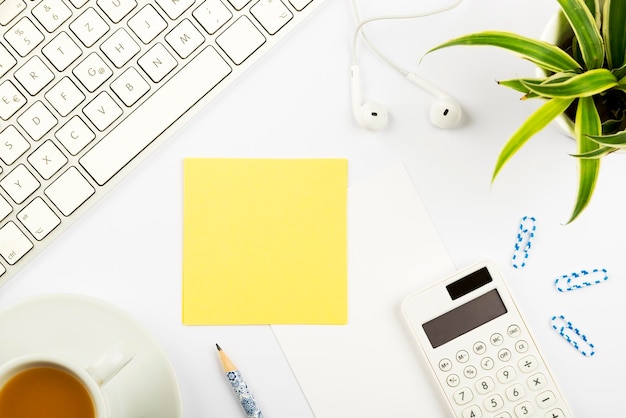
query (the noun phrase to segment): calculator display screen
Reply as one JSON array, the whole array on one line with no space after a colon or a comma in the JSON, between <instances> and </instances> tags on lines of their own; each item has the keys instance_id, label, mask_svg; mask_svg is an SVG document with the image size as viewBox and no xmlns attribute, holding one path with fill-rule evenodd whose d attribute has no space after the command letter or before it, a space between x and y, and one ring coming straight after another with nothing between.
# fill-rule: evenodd
<instances>
[{"instance_id":1,"label":"calculator display screen","mask_svg":"<svg viewBox=\"0 0 626 418\"><path fill-rule=\"evenodd\" d=\"M433 348L436 348L480 326L506 313L507 310L496 288L492 290L425 323L422 326Z\"/></svg>"}]
</instances>

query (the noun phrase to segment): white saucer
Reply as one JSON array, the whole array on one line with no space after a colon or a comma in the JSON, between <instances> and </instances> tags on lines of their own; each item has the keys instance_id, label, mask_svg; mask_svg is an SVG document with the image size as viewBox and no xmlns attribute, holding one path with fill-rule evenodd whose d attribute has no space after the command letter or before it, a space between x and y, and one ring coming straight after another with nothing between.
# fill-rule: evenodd
<instances>
[{"instance_id":1,"label":"white saucer","mask_svg":"<svg viewBox=\"0 0 626 418\"><path fill-rule=\"evenodd\" d=\"M31 298L15 304L0 311L0 364L18 356L37 353L63 356L77 363L88 367L111 347L120 340L128 342L134 349L135 356L128 365L106 384L105 392L113 405L113 418L134 418L139 417L162 418L178 418L182 416L179 388L172 368L163 350L148 332L133 318L116 307L95 299L73 295L49 295Z\"/></svg>"}]
</instances>

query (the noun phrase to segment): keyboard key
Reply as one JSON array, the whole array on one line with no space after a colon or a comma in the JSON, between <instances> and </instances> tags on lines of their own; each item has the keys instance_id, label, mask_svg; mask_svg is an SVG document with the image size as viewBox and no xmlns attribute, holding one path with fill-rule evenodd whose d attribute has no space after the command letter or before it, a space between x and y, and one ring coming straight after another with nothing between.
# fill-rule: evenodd
<instances>
[{"instance_id":1,"label":"keyboard key","mask_svg":"<svg viewBox=\"0 0 626 418\"><path fill-rule=\"evenodd\" d=\"M8 215L12 212L12 206L8 203L4 197L0 196L0 220L2 220Z\"/></svg>"},{"instance_id":2,"label":"keyboard key","mask_svg":"<svg viewBox=\"0 0 626 418\"><path fill-rule=\"evenodd\" d=\"M216 42L230 58L235 64L239 65L249 57L256 50L265 43L265 38L246 16L242 16L237 20L221 34L217 37Z\"/></svg>"},{"instance_id":3,"label":"keyboard key","mask_svg":"<svg viewBox=\"0 0 626 418\"><path fill-rule=\"evenodd\" d=\"M66 32L61 32L59 35L42 48L42 52L46 57L58 71L62 71L69 67L82 53L82 51L70 37Z\"/></svg>"},{"instance_id":4,"label":"keyboard key","mask_svg":"<svg viewBox=\"0 0 626 418\"><path fill-rule=\"evenodd\" d=\"M197 65L184 67L171 79L154 93L150 100L145 102L132 113L112 132L105 137L80 159L81 164L99 185L103 185L108 181L177 119L176 115L181 114L200 99L231 72L231 68L212 47L208 47L194 58ZM195 81L196 89L183 88L190 79ZM143 123L148 119L155 122L150 124ZM178 100L170 100L174 96ZM136 132L143 132L137 136Z\"/></svg>"},{"instance_id":5,"label":"keyboard key","mask_svg":"<svg viewBox=\"0 0 626 418\"><path fill-rule=\"evenodd\" d=\"M117 23L121 21L127 15L137 6L136 0L98 0L97 2L98 6L102 9L112 22Z\"/></svg>"},{"instance_id":6,"label":"keyboard key","mask_svg":"<svg viewBox=\"0 0 626 418\"><path fill-rule=\"evenodd\" d=\"M111 83L111 88L124 104L129 107L133 105L150 90L150 85L142 77L134 67L130 67L119 77Z\"/></svg>"},{"instance_id":7,"label":"keyboard key","mask_svg":"<svg viewBox=\"0 0 626 418\"><path fill-rule=\"evenodd\" d=\"M45 97L48 101L57 111L62 116L66 116L82 102L85 100L85 96L75 84L68 77L64 77L52 88L45 94Z\"/></svg>"},{"instance_id":8,"label":"keyboard key","mask_svg":"<svg viewBox=\"0 0 626 418\"><path fill-rule=\"evenodd\" d=\"M22 57L26 56L44 40L44 36L27 17L23 17L7 32L5 33L4 37L17 52Z\"/></svg>"},{"instance_id":9,"label":"keyboard key","mask_svg":"<svg viewBox=\"0 0 626 418\"><path fill-rule=\"evenodd\" d=\"M89 8L80 16L76 20L70 24L70 28L72 31L86 47L91 47L108 32L110 28L103 18L92 8Z\"/></svg>"},{"instance_id":10,"label":"keyboard key","mask_svg":"<svg viewBox=\"0 0 626 418\"><path fill-rule=\"evenodd\" d=\"M30 60L25 63L22 67L15 72L15 77L23 87L27 90L29 94L33 96L40 92L45 87L54 79L54 75L38 56L33 56Z\"/></svg>"},{"instance_id":11,"label":"keyboard key","mask_svg":"<svg viewBox=\"0 0 626 418\"><path fill-rule=\"evenodd\" d=\"M17 120L20 125L30 136L34 141L38 141L57 124L58 120L54 116L41 101L37 101L28 109L17 118Z\"/></svg>"},{"instance_id":12,"label":"keyboard key","mask_svg":"<svg viewBox=\"0 0 626 418\"><path fill-rule=\"evenodd\" d=\"M205 39L199 31L193 25L188 19L185 19L169 33L164 37L168 43L180 57L184 59L189 57L198 47L204 43Z\"/></svg>"},{"instance_id":13,"label":"keyboard key","mask_svg":"<svg viewBox=\"0 0 626 418\"><path fill-rule=\"evenodd\" d=\"M473 397L473 392L468 388L462 388L453 393L453 398L458 405L464 405L468 403L473 400L474 396Z\"/></svg>"},{"instance_id":14,"label":"keyboard key","mask_svg":"<svg viewBox=\"0 0 626 418\"><path fill-rule=\"evenodd\" d=\"M195 18L207 32L212 35L234 16L232 13L220 0L207 0L192 13Z\"/></svg>"},{"instance_id":15,"label":"keyboard key","mask_svg":"<svg viewBox=\"0 0 626 418\"><path fill-rule=\"evenodd\" d=\"M143 43L148 44L158 36L167 26L166 22L156 11L152 5L147 5L128 21L128 25Z\"/></svg>"},{"instance_id":16,"label":"keyboard key","mask_svg":"<svg viewBox=\"0 0 626 418\"><path fill-rule=\"evenodd\" d=\"M493 395L484 400L484 404L485 408L488 412L492 412L497 410L503 407L504 406L504 402L501 396L499 395Z\"/></svg>"},{"instance_id":17,"label":"keyboard key","mask_svg":"<svg viewBox=\"0 0 626 418\"><path fill-rule=\"evenodd\" d=\"M1 43L0 45L0 77L4 76L7 72L17 64L17 62L15 59Z\"/></svg>"},{"instance_id":18,"label":"keyboard key","mask_svg":"<svg viewBox=\"0 0 626 418\"><path fill-rule=\"evenodd\" d=\"M187 9L193 5L194 0L156 0L156 2L163 10L167 14L170 19L174 20L180 17Z\"/></svg>"},{"instance_id":19,"label":"keyboard key","mask_svg":"<svg viewBox=\"0 0 626 418\"><path fill-rule=\"evenodd\" d=\"M97 53L91 53L79 64L74 68L73 73L89 92L93 92L114 74Z\"/></svg>"},{"instance_id":20,"label":"keyboard key","mask_svg":"<svg viewBox=\"0 0 626 418\"><path fill-rule=\"evenodd\" d=\"M95 125L98 130L103 131L107 128L124 113L122 110L106 91L103 91L86 106L83 110L83 112L91 122Z\"/></svg>"},{"instance_id":21,"label":"keyboard key","mask_svg":"<svg viewBox=\"0 0 626 418\"><path fill-rule=\"evenodd\" d=\"M5 130L0 133L0 158L5 164L10 165L12 164L30 148L30 144L19 132L13 125L9 125Z\"/></svg>"},{"instance_id":22,"label":"keyboard key","mask_svg":"<svg viewBox=\"0 0 626 418\"><path fill-rule=\"evenodd\" d=\"M13 221L9 222L0 229L0 255L5 259L8 264L12 265L16 263L29 251L33 248L33 244L21 230L20 230Z\"/></svg>"},{"instance_id":23,"label":"keyboard key","mask_svg":"<svg viewBox=\"0 0 626 418\"><path fill-rule=\"evenodd\" d=\"M43 0L33 9L32 13L47 31L51 33L60 27L72 14L71 10L60 0Z\"/></svg>"},{"instance_id":24,"label":"keyboard key","mask_svg":"<svg viewBox=\"0 0 626 418\"><path fill-rule=\"evenodd\" d=\"M527 383L531 390L536 391L541 389L545 387L548 383L547 379L544 374L540 373L536 373L528 378Z\"/></svg>"},{"instance_id":25,"label":"keyboard key","mask_svg":"<svg viewBox=\"0 0 626 418\"><path fill-rule=\"evenodd\" d=\"M471 405L462 411L462 418L479 418L483 417L482 410L478 405Z\"/></svg>"},{"instance_id":26,"label":"keyboard key","mask_svg":"<svg viewBox=\"0 0 626 418\"><path fill-rule=\"evenodd\" d=\"M38 181L23 164L20 164L10 173L0 181L0 186L17 204L21 204L33 193L39 188L40 184Z\"/></svg>"},{"instance_id":27,"label":"keyboard key","mask_svg":"<svg viewBox=\"0 0 626 418\"><path fill-rule=\"evenodd\" d=\"M530 417L534 416L535 410L535 409L531 403L527 401L525 401L515 407L514 410L517 418L522 418Z\"/></svg>"},{"instance_id":28,"label":"keyboard key","mask_svg":"<svg viewBox=\"0 0 626 418\"><path fill-rule=\"evenodd\" d=\"M551 391L545 391L540 394L536 397L536 401L540 408L548 408L556 404L557 401L555 396L553 392Z\"/></svg>"},{"instance_id":29,"label":"keyboard key","mask_svg":"<svg viewBox=\"0 0 626 418\"><path fill-rule=\"evenodd\" d=\"M69 216L88 199L94 194L95 190L75 167L71 167L65 172L44 191L46 195L64 216Z\"/></svg>"},{"instance_id":30,"label":"keyboard key","mask_svg":"<svg viewBox=\"0 0 626 418\"><path fill-rule=\"evenodd\" d=\"M79 116L74 116L62 127L54 134L59 141L72 155L76 155L83 150L85 146L95 139L95 134L85 123Z\"/></svg>"},{"instance_id":31,"label":"keyboard key","mask_svg":"<svg viewBox=\"0 0 626 418\"><path fill-rule=\"evenodd\" d=\"M161 43L158 43L138 60L138 63L151 79L155 83L159 82L164 79L166 75L170 73L178 64L176 60Z\"/></svg>"},{"instance_id":32,"label":"keyboard key","mask_svg":"<svg viewBox=\"0 0 626 418\"><path fill-rule=\"evenodd\" d=\"M117 68L121 68L123 66L134 56L139 53L140 49L139 45L135 42L125 29L122 28L118 30L108 39L101 45L101 49L105 54Z\"/></svg>"},{"instance_id":33,"label":"keyboard key","mask_svg":"<svg viewBox=\"0 0 626 418\"><path fill-rule=\"evenodd\" d=\"M26 3L22 0L6 0L0 4L0 25L6 25L9 23L22 12L26 9Z\"/></svg>"},{"instance_id":34,"label":"keyboard key","mask_svg":"<svg viewBox=\"0 0 626 418\"><path fill-rule=\"evenodd\" d=\"M0 118L7 120L17 112L22 107L27 103L26 99L12 83L8 79L0 85Z\"/></svg>"},{"instance_id":35,"label":"keyboard key","mask_svg":"<svg viewBox=\"0 0 626 418\"><path fill-rule=\"evenodd\" d=\"M289 10L280 0L261 0L251 7L250 12L271 36L276 33L293 18L293 14Z\"/></svg>"},{"instance_id":36,"label":"keyboard key","mask_svg":"<svg viewBox=\"0 0 626 418\"><path fill-rule=\"evenodd\" d=\"M48 180L62 168L68 161L67 157L58 149L51 140L47 140L29 156L27 159L33 168L40 174L43 179Z\"/></svg>"},{"instance_id":37,"label":"keyboard key","mask_svg":"<svg viewBox=\"0 0 626 418\"><path fill-rule=\"evenodd\" d=\"M35 239L39 241L46 237L49 233L61 223L60 219L40 197L37 197L20 212L18 214L17 218L27 229L31 233Z\"/></svg>"}]
</instances>

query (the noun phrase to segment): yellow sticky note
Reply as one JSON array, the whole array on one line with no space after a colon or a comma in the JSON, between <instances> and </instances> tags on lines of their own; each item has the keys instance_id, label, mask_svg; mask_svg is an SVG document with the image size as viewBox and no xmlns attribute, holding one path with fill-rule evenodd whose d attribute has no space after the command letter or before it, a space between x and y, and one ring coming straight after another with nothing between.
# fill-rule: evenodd
<instances>
[{"instance_id":1,"label":"yellow sticky note","mask_svg":"<svg viewBox=\"0 0 626 418\"><path fill-rule=\"evenodd\" d=\"M184 162L183 314L183 322L188 325L213 324L345 324L347 320L347 161L343 159L235 159L188 158Z\"/></svg>"}]
</instances>

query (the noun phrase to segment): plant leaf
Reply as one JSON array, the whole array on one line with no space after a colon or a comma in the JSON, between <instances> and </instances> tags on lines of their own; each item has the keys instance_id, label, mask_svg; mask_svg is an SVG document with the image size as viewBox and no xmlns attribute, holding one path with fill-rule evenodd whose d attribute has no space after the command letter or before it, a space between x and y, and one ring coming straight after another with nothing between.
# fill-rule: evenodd
<instances>
[{"instance_id":1,"label":"plant leaf","mask_svg":"<svg viewBox=\"0 0 626 418\"><path fill-rule=\"evenodd\" d=\"M604 44L594 17L593 15L583 0L558 0L565 15L571 26L578 41L582 56L588 69L592 69L601 68L604 62Z\"/></svg>"},{"instance_id":2,"label":"plant leaf","mask_svg":"<svg viewBox=\"0 0 626 418\"><path fill-rule=\"evenodd\" d=\"M594 17L596 21L596 23L600 28L601 20L600 7L599 3L595 0L584 0L585 5L586 5Z\"/></svg>"},{"instance_id":3,"label":"plant leaf","mask_svg":"<svg viewBox=\"0 0 626 418\"><path fill-rule=\"evenodd\" d=\"M574 99L551 99L536 110L520 127L507 142L498 156L492 178L492 183L500 171L507 161L534 135L541 130L560 114L564 112Z\"/></svg>"},{"instance_id":4,"label":"plant leaf","mask_svg":"<svg viewBox=\"0 0 626 418\"><path fill-rule=\"evenodd\" d=\"M614 68L611 70L620 83L622 83L626 82L625 78L626 76L626 64L620 67L616 68Z\"/></svg>"},{"instance_id":5,"label":"plant leaf","mask_svg":"<svg viewBox=\"0 0 626 418\"><path fill-rule=\"evenodd\" d=\"M603 146L608 146L616 148L626 148L626 131L621 131L614 134L608 135L601 135L587 134L586 137L596 143Z\"/></svg>"},{"instance_id":6,"label":"plant leaf","mask_svg":"<svg viewBox=\"0 0 626 418\"><path fill-rule=\"evenodd\" d=\"M452 46L492 46L502 48L518 54L544 69L551 72L576 71L581 69L580 65L568 54L561 49L546 42L537 40L508 32L488 31L478 33L466 35L450 40L433 48L427 52L427 54L440 49Z\"/></svg>"},{"instance_id":7,"label":"plant leaf","mask_svg":"<svg viewBox=\"0 0 626 418\"><path fill-rule=\"evenodd\" d=\"M575 130L578 149L578 154L586 154L595 151L600 147L599 144L589 139L589 136L597 136L601 134L602 130L600 118L592 97L585 97L580 99L577 108L575 124ZM573 211L568 224L575 220L588 205L595 189L600 165L600 159L578 159L579 171L579 180L577 197Z\"/></svg>"},{"instance_id":8,"label":"plant leaf","mask_svg":"<svg viewBox=\"0 0 626 418\"><path fill-rule=\"evenodd\" d=\"M533 80L521 80L521 83L531 91L541 96L553 98L554 97L565 98L588 97L600 93L618 85L617 80L613 74L607 69L602 68L588 71L574 76L563 81L548 83L538 83Z\"/></svg>"},{"instance_id":9,"label":"plant leaf","mask_svg":"<svg viewBox=\"0 0 626 418\"><path fill-rule=\"evenodd\" d=\"M575 76L578 73L568 72L562 72L558 73L555 73L546 78L522 78L506 80L496 81L499 84L525 94L526 95L523 99L539 97L537 94L532 93L524 83L545 84L561 82L569 79Z\"/></svg>"},{"instance_id":10,"label":"plant leaf","mask_svg":"<svg viewBox=\"0 0 626 418\"><path fill-rule=\"evenodd\" d=\"M602 28L606 51L608 66L612 69L623 67L626 62L625 56L626 50L626 3L622 0L605 0L603 12L603 23Z\"/></svg>"},{"instance_id":11,"label":"plant leaf","mask_svg":"<svg viewBox=\"0 0 626 418\"><path fill-rule=\"evenodd\" d=\"M611 147L602 147L585 153L573 154L569 154L573 157L584 159L595 159L603 157L617 150L617 148Z\"/></svg>"}]
</instances>

